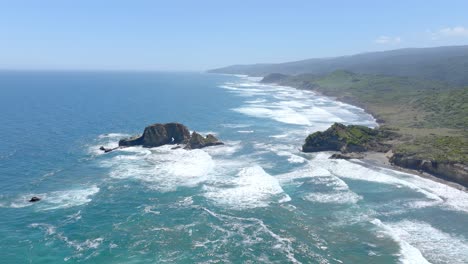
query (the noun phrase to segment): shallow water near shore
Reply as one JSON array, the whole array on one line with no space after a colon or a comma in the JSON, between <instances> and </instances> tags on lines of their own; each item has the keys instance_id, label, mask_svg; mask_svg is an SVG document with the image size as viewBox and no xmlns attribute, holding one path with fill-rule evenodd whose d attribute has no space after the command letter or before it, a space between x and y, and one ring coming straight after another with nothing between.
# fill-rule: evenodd
<instances>
[{"instance_id":1,"label":"shallow water near shore","mask_svg":"<svg viewBox=\"0 0 468 264\"><path fill-rule=\"evenodd\" d=\"M468 194L437 182L360 161L329 160L330 153L301 154L300 147L309 133L327 128L335 122L376 127L375 120L361 109L306 91L285 87L260 84L256 78L196 73L2 72L0 76L0 119L2 123L0 153L0 241L1 263L143 263L204 263L208 262L247 263L468 263ZM140 133L147 124L179 121L198 133L215 133L227 145L189 151L166 146L155 148L131 147L105 154L97 149L102 145L108 147L116 146L119 139ZM30 196L39 196L44 199L37 203L28 203Z\"/></svg>"}]
</instances>

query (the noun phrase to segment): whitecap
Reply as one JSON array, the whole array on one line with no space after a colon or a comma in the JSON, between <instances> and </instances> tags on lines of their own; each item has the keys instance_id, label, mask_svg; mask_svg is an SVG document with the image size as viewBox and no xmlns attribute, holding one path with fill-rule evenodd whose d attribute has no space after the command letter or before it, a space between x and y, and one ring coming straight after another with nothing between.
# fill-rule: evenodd
<instances>
[{"instance_id":1,"label":"whitecap","mask_svg":"<svg viewBox=\"0 0 468 264\"><path fill-rule=\"evenodd\" d=\"M193 187L206 180L208 175L213 171L215 164L211 156L205 151L198 149L188 151L181 149L171 149L172 146L167 145L158 148L148 149L137 147L123 149L135 153L132 155L118 155L109 160L103 161L103 165L111 168L110 176L115 179L133 179L142 181L155 190L164 191L172 191L181 186L189 187Z\"/></svg>"},{"instance_id":2,"label":"whitecap","mask_svg":"<svg viewBox=\"0 0 468 264\"><path fill-rule=\"evenodd\" d=\"M87 188L81 189L74 189L62 191L58 191L52 192L42 195L42 200L38 204L38 208L45 210L61 209L66 208L83 205L88 203L92 201L91 197L98 193L100 189L96 186L92 186Z\"/></svg>"},{"instance_id":3,"label":"whitecap","mask_svg":"<svg viewBox=\"0 0 468 264\"><path fill-rule=\"evenodd\" d=\"M254 130L238 130L240 131L236 131L239 133L254 133Z\"/></svg>"},{"instance_id":4,"label":"whitecap","mask_svg":"<svg viewBox=\"0 0 468 264\"><path fill-rule=\"evenodd\" d=\"M246 124L233 124L229 123L227 124L222 124L223 127L230 128L242 128L249 127L252 125Z\"/></svg>"},{"instance_id":5,"label":"whitecap","mask_svg":"<svg viewBox=\"0 0 468 264\"><path fill-rule=\"evenodd\" d=\"M402 240L406 241L413 246L418 248L429 261L436 263L450 263L457 264L468 263L468 241L464 238L449 234L435 228L427 223L418 221L402 220L404 221L387 223L386 224L391 230L394 236Z\"/></svg>"},{"instance_id":6,"label":"whitecap","mask_svg":"<svg viewBox=\"0 0 468 264\"><path fill-rule=\"evenodd\" d=\"M3 205L3 207L16 208L21 208L29 206L35 205L38 210L49 210L69 208L71 207L78 206L88 203L92 201L91 197L97 193L101 190L96 186L95 185L85 188L77 188L68 190L60 191L54 191L46 193L32 194L33 193L25 194L21 195L10 202ZM40 202L33 203L29 202L29 199L34 196L42 198Z\"/></svg>"},{"instance_id":7,"label":"whitecap","mask_svg":"<svg viewBox=\"0 0 468 264\"><path fill-rule=\"evenodd\" d=\"M408 188L424 195L426 199L415 203L407 203L414 208L432 206L439 206L446 205L440 208L444 209L468 212L468 193L457 189L450 186L414 175L385 168L370 166L366 166L361 162L352 162L344 160L332 160L328 159L329 154L325 153L320 153L310 162L327 169L334 174L340 177L358 180L374 182Z\"/></svg>"},{"instance_id":8,"label":"whitecap","mask_svg":"<svg viewBox=\"0 0 468 264\"><path fill-rule=\"evenodd\" d=\"M97 137L101 139L109 138L116 139L114 138L119 138L119 139L131 136L129 134L121 133L108 133L106 134L102 134Z\"/></svg>"},{"instance_id":9,"label":"whitecap","mask_svg":"<svg viewBox=\"0 0 468 264\"><path fill-rule=\"evenodd\" d=\"M193 240L194 247L205 247L210 244L224 246L229 243L238 240L232 237L240 237L243 248L247 245L253 246L260 243L264 243L264 237L266 236L274 240L271 246L271 251L278 251L289 260L290 263L300 263L295 257L293 245L293 239L279 235L269 228L261 219L253 218L246 218L216 213L206 208L201 208L210 216L218 220L219 221L210 221L209 226L219 234L216 240L211 240L207 237L202 241ZM251 259L258 257L253 255L248 257ZM214 223L220 223L219 225L215 225ZM247 250L246 254L250 254Z\"/></svg>"},{"instance_id":10,"label":"whitecap","mask_svg":"<svg viewBox=\"0 0 468 264\"><path fill-rule=\"evenodd\" d=\"M345 192L333 192L329 193L321 192L316 192L305 195L304 198L305 199L312 202L321 203L342 204L354 204L358 202L358 201L362 199L362 197L353 192L347 191L343 191Z\"/></svg>"},{"instance_id":11,"label":"whitecap","mask_svg":"<svg viewBox=\"0 0 468 264\"><path fill-rule=\"evenodd\" d=\"M418 249L410 244L405 240L401 238L395 234L395 230L388 226L384 224L378 219L374 219L370 222L380 228L378 232L390 238L399 244L400 248L400 259L401 263L406 264L431 264L427 260Z\"/></svg>"},{"instance_id":12,"label":"whitecap","mask_svg":"<svg viewBox=\"0 0 468 264\"><path fill-rule=\"evenodd\" d=\"M236 177L227 179L223 182L219 183L215 186L211 185L204 185L204 196L215 203L233 208L234 209L242 209L268 206L271 202L275 201L277 202L285 197L285 195L277 179L265 172L259 165L245 168L240 170ZM274 200L272 199L280 195L279 199Z\"/></svg>"},{"instance_id":13,"label":"whitecap","mask_svg":"<svg viewBox=\"0 0 468 264\"><path fill-rule=\"evenodd\" d=\"M271 107L271 108L259 106L245 106L241 107L232 109L234 111L247 115L255 117L262 118L272 119L282 123L301 125L311 125L311 124L307 117L291 108L287 107Z\"/></svg>"}]
</instances>

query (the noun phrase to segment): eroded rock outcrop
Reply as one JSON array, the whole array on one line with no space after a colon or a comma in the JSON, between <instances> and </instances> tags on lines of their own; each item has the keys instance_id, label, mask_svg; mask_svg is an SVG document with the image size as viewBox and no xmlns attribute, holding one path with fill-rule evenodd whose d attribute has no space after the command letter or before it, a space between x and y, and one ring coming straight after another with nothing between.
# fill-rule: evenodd
<instances>
[{"instance_id":1,"label":"eroded rock outcrop","mask_svg":"<svg viewBox=\"0 0 468 264\"><path fill-rule=\"evenodd\" d=\"M346 160L353 159L363 159L365 156L363 154L357 153L345 153L347 154L339 153L334 153L336 154L331 154L333 155L328 158L331 159L342 159Z\"/></svg>"},{"instance_id":2,"label":"eroded rock outcrop","mask_svg":"<svg viewBox=\"0 0 468 264\"><path fill-rule=\"evenodd\" d=\"M196 132L193 132L188 142L185 147L185 149L197 149L206 147L211 146L219 145L223 145L225 143L220 142L216 137L211 134L209 134L205 137L204 137Z\"/></svg>"},{"instance_id":3,"label":"eroded rock outcrop","mask_svg":"<svg viewBox=\"0 0 468 264\"><path fill-rule=\"evenodd\" d=\"M431 160L424 160L414 156L396 153L390 158L390 162L395 165L405 168L419 171L428 173L443 179L458 183L468 188L468 167L464 164L460 163L439 161Z\"/></svg>"},{"instance_id":4,"label":"eroded rock outcrop","mask_svg":"<svg viewBox=\"0 0 468 264\"><path fill-rule=\"evenodd\" d=\"M179 123L175 123L159 124L160 123L147 126L141 136L125 139L119 140L119 146L130 146L141 145L145 147L156 147L168 144L178 144L187 143L190 139L190 133L186 126Z\"/></svg>"},{"instance_id":5,"label":"eroded rock outcrop","mask_svg":"<svg viewBox=\"0 0 468 264\"><path fill-rule=\"evenodd\" d=\"M185 145L184 149L197 149L211 146L222 145L224 144L213 135L209 134L205 137L196 132L190 133L187 127L179 123L173 123L161 124L157 123L146 127L142 135L130 138L122 139L119 142L119 147L110 149L110 148L101 147L100 149L105 152L109 152L118 148L121 148L140 145L144 147L157 147L169 144L176 144L176 146L171 149L177 149L183 147L178 145L181 144Z\"/></svg>"},{"instance_id":6,"label":"eroded rock outcrop","mask_svg":"<svg viewBox=\"0 0 468 264\"><path fill-rule=\"evenodd\" d=\"M347 126L339 123L335 123L330 128L323 132L316 132L310 135L306 138L305 143L302 147L303 152L334 151L340 151L343 153L372 151L381 152L385 152L389 150L391 146L382 142L394 136L392 132L379 129L374 129L363 126L353 125Z\"/></svg>"}]
</instances>

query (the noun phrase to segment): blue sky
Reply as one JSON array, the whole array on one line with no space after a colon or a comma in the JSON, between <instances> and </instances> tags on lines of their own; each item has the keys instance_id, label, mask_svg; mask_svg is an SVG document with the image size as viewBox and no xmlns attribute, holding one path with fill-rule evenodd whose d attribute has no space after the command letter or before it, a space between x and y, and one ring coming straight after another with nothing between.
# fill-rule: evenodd
<instances>
[{"instance_id":1,"label":"blue sky","mask_svg":"<svg viewBox=\"0 0 468 264\"><path fill-rule=\"evenodd\" d=\"M18 0L0 1L0 69L70 69L163 70L201 70L233 64L268 62L279 62L317 57L326 57L352 54L362 52L402 48L468 44L468 1L434 1L430 0L382 1L369 0L365 1L311 1L253 1L155 1L82 0L78 1L56 0L26 1Z\"/></svg>"}]
</instances>

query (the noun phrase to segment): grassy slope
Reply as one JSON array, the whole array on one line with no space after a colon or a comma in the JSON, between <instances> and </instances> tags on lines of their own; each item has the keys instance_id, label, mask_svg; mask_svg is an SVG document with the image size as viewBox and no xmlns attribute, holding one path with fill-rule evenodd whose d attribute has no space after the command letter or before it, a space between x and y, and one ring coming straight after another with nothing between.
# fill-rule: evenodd
<instances>
[{"instance_id":1,"label":"grassy slope","mask_svg":"<svg viewBox=\"0 0 468 264\"><path fill-rule=\"evenodd\" d=\"M271 73L279 73L291 75L296 75L305 73L320 74L328 74L340 69L348 70L356 73L367 74L383 74L393 76L409 76L419 78L438 80L458 85L468 85L468 45L463 46L456 46L425 48L416 48L393 50L388 51L364 53L348 56L344 56L332 58L320 58L274 64L235 65L213 70L210 72L238 74L246 74L252 76L264 76Z\"/></svg>"},{"instance_id":2,"label":"grassy slope","mask_svg":"<svg viewBox=\"0 0 468 264\"><path fill-rule=\"evenodd\" d=\"M309 89L313 89L327 95L336 97L341 100L359 105L365 108L383 122L386 127L397 130L402 137L395 142L395 151L424 159L443 161L468 163L468 134L466 129L468 125L468 88L456 88L436 81L420 80L412 78L375 75L356 74L346 71L336 71L325 76L303 75L293 76L282 80L280 83Z\"/></svg>"}]
</instances>

